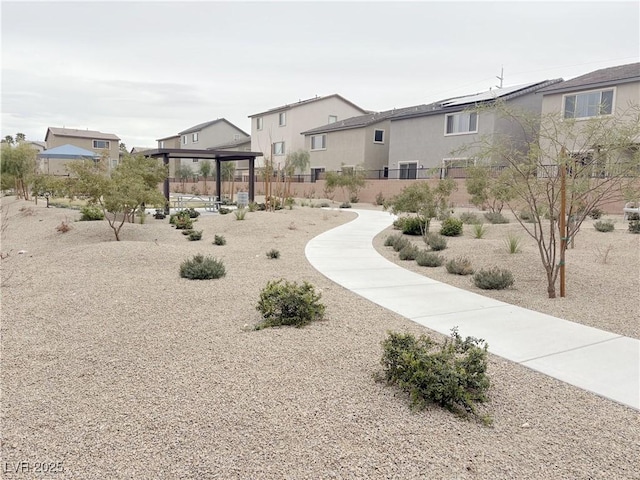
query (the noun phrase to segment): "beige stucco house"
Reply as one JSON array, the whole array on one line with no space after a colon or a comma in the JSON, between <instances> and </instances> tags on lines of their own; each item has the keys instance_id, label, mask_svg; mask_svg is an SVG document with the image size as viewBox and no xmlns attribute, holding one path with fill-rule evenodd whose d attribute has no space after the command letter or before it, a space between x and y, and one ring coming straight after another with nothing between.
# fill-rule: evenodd
<instances>
[{"instance_id":1,"label":"beige stucco house","mask_svg":"<svg viewBox=\"0 0 640 480\"><path fill-rule=\"evenodd\" d=\"M48 150L65 145L72 145L85 150L91 151L108 161L107 165L109 170L115 168L119 161L120 149L119 151L120 138L114 134L104 133L97 131L63 128L49 127L45 136L46 150Z\"/></svg>"},{"instance_id":2,"label":"beige stucco house","mask_svg":"<svg viewBox=\"0 0 640 480\"><path fill-rule=\"evenodd\" d=\"M370 113L341 120L302 132L305 137L305 149L310 152L311 178L312 182L321 176L322 172L329 171L340 171L344 168L353 168L358 167L364 170L367 178L386 178L388 173L387 168L389 160L390 130L390 118L406 109L394 109L387 111Z\"/></svg>"},{"instance_id":3,"label":"beige stucco house","mask_svg":"<svg viewBox=\"0 0 640 480\"><path fill-rule=\"evenodd\" d=\"M496 113L488 109L480 112L475 111L478 106L490 105L498 100L539 117L542 107L542 96L535 93L543 88L558 83L562 79L555 79L496 89L471 95L447 99L430 104L407 108L391 117L390 136L392 140L389 151L389 178L409 179L442 177L457 178L464 176L464 168L474 164L474 148L470 147L482 139L495 135L507 135L515 145L520 144L525 148L525 139L517 124L502 118Z\"/></svg>"},{"instance_id":4,"label":"beige stucco house","mask_svg":"<svg viewBox=\"0 0 640 480\"><path fill-rule=\"evenodd\" d=\"M251 151L262 152L276 163L284 164L286 154L295 151L306 148L305 137L302 133L318 126L333 123L364 114L370 113L337 94L327 96L317 97L278 107L248 116L251 120Z\"/></svg>"},{"instance_id":5,"label":"beige stucco house","mask_svg":"<svg viewBox=\"0 0 640 480\"><path fill-rule=\"evenodd\" d=\"M542 153L548 156L546 162L552 163L559 153L558 149L564 147L567 153L582 165L592 169L591 175L595 177L607 176L612 165L623 159L617 158L610 152L601 152L598 145L593 145L592 136L585 133L590 127L590 120L600 120L616 122L636 122L637 109L640 105L640 63L629 64L601 69L550 86L540 91L542 98L542 122L547 117L557 116L564 122L568 122L571 127L570 138L560 138L552 140L541 138ZM623 155L632 155L633 151L619 152ZM636 142L640 146L640 137Z\"/></svg>"}]
</instances>

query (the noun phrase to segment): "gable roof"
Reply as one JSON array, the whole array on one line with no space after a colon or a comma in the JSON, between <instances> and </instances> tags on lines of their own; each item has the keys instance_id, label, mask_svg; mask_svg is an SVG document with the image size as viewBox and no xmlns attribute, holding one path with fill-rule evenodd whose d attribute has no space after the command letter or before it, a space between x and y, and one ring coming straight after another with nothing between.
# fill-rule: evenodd
<instances>
[{"instance_id":1,"label":"gable roof","mask_svg":"<svg viewBox=\"0 0 640 480\"><path fill-rule=\"evenodd\" d=\"M300 133L304 135L310 135L320 133L326 133L336 131L359 128L365 127L389 119L394 115L408 112L416 107L406 107L406 108L387 110L388 111L368 113L364 115L356 116L305 131Z\"/></svg>"},{"instance_id":2,"label":"gable roof","mask_svg":"<svg viewBox=\"0 0 640 480\"><path fill-rule=\"evenodd\" d=\"M548 87L541 90L542 94L549 93L559 93L569 91L582 90L606 86L611 86L626 83L640 81L640 63L629 64L601 69L577 77Z\"/></svg>"},{"instance_id":3,"label":"gable roof","mask_svg":"<svg viewBox=\"0 0 640 480\"><path fill-rule=\"evenodd\" d=\"M98 132L100 131L85 130L53 127L49 127L46 134L45 138L45 142L46 142L50 133L57 136L64 136L78 138L85 138L105 140L110 140L119 141L120 139L119 137L113 134Z\"/></svg>"},{"instance_id":4,"label":"gable roof","mask_svg":"<svg viewBox=\"0 0 640 480\"><path fill-rule=\"evenodd\" d=\"M178 133L178 135L182 135L186 134L200 131L203 129L221 122L225 122L226 123L237 130L245 135L249 136L249 134L245 132L224 118L220 118L218 119L202 123L189 128Z\"/></svg>"},{"instance_id":5,"label":"gable roof","mask_svg":"<svg viewBox=\"0 0 640 480\"><path fill-rule=\"evenodd\" d=\"M271 109L255 114L249 115L249 118L277 112L289 110L298 107L309 104L315 102L326 100L332 98L337 98L359 110L364 114L370 112L361 108L338 94L333 94L326 96L316 96L316 97L304 100L300 100L297 102L292 104L288 104Z\"/></svg>"},{"instance_id":6,"label":"gable roof","mask_svg":"<svg viewBox=\"0 0 640 480\"><path fill-rule=\"evenodd\" d=\"M38 157L43 158L67 158L65 159L74 158L100 158L100 155L94 152L69 144L67 144L47 150L46 150L38 154Z\"/></svg>"},{"instance_id":7,"label":"gable roof","mask_svg":"<svg viewBox=\"0 0 640 480\"><path fill-rule=\"evenodd\" d=\"M246 144L251 144L251 136L228 142L210 147L206 150L217 150L233 148Z\"/></svg>"},{"instance_id":8,"label":"gable roof","mask_svg":"<svg viewBox=\"0 0 640 480\"><path fill-rule=\"evenodd\" d=\"M534 93L551 85L562 82L562 79L553 79L497 89L491 89L487 91L464 96L450 98L431 103L427 105L423 104L408 108L392 116L391 120L403 119L408 118L431 115L462 111L480 104L485 104L493 102L499 99L503 101L511 100L530 93Z\"/></svg>"}]
</instances>

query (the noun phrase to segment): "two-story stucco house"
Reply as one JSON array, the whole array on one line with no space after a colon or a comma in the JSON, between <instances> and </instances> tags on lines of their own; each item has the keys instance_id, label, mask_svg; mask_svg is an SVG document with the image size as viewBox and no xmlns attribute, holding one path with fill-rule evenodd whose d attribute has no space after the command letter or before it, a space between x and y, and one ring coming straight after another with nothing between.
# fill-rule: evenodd
<instances>
[{"instance_id":1,"label":"two-story stucco house","mask_svg":"<svg viewBox=\"0 0 640 480\"><path fill-rule=\"evenodd\" d=\"M592 143L589 124L589 120L605 119L636 122L637 109L640 105L640 62L597 70L550 86L540 90L542 97L542 120L549 116L556 116L563 121L572 121L571 138L557 138L553 143L545 137L540 140L542 151L547 154L550 162L558 154L556 146L561 145L566 148L566 153L573 157L583 165L593 169L591 175L598 177L608 176L613 159L601 154L594 156L601 146ZM636 141L640 145L640 137ZM628 152L629 156L634 152Z\"/></svg>"},{"instance_id":2,"label":"two-story stucco house","mask_svg":"<svg viewBox=\"0 0 640 480\"><path fill-rule=\"evenodd\" d=\"M63 128L49 127L45 136L46 149L48 150L65 145L70 145L93 152L104 159L108 159L108 169L110 170L114 168L118 165L120 153L119 146L120 142L120 138L114 134L104 133L97 131Z\"/></svg>"},{"instance_id":3,"label":"two-story stucco house","mask_svg":"<svg viewBox=\"0 0 640 480\"><path fill-rule=\"evenodd\" d=\"M305 137L305 149L310 152L311 178L312 183L325 171L339 171L343 168L353 168L357 166L363 169L369 178L386 178L389 159L390 133L390 118L395 115L409 111L413 106L408 109L396 109L380 112L369 113L341 120L302 132Z\"/></svg>"},{"instance_id":4,"label":"two-story stucco house","mask_svg":"<svg viewBox=\"0 0 640 480\"><path fill-rule=\"evenodd\" d=\"M370 113L337 94L333 94L299 101L295 103L285 105L248 116L251 120L251 150L263 152L276 163L284 164L285 156L289 153L306 148L305 137L302 133L318 126L335 123L348 118Z\"/></svg>"},{"instance_id":5,"label":"two-story stucco house","mask_svg":"<svg viewBox=\"0 0 640 480\"><path fill-rule=\"evenodd\" d=\"M509 136L513 142L524 144L523 134L514 123L489 110L478 113L475 109L479 106L489 105L498 100L534 115L540 115L542 107L542 96L535 93L541 89L561 81L557 79L537 82L517 86L500 88L476 94L448 99L430 104L407 108L390 118L390 135L392 139L389 151L389 178L409 179L438 177L455 177L464 175L464 167L474 164L473 147L461 154L456 153L488 136L497 134Z\"/></svg>"}]
</instances>

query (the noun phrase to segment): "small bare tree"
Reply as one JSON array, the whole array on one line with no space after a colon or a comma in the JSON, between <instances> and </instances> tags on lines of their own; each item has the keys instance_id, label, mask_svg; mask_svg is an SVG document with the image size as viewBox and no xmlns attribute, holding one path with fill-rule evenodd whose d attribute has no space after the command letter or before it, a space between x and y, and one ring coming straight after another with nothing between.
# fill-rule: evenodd
<instances>
[{"instance_id":1,"label":"small bare tree","mask_svg":"<svg viewBox=\"0 0 640 480\"><path fill-rule=\"evenodd\" d=\"M511 137L494 135L485 138L472 146L477 158L505 167L499 179L499 186L509 190L509 199L505 202L525 231L536 241L547 280L547 291L549 298L555 298L558 277L564 266L567 246L577 233L588 214L596 208L628 198L639 198L640 151L638 141L640 134L640 105L618 106L615 115L602 115L579 121L563 118L558 114L548 114L541 117L498 103L490 108L501 118L517 126L523 132L524 142L515 142ZM532 220L525 223L516 212L524 206L531 212ZM566 205L564 213L561 205Z\"/></svg>"}]
</instances>

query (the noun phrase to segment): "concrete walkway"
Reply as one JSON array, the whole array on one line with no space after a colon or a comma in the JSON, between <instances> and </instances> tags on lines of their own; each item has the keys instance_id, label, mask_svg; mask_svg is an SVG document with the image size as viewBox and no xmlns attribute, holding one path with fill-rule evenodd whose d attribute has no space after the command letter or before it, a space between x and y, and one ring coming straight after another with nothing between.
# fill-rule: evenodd
<instances>
[{"instance_id":1,"label":"concrete walkway","mask_svg":"<svg viewBox=\"0 0 640 480\"><path fill-rule=\"evenodd\" d=\"M640 409L640 341L515 306L441 283L402 268L382 257L373 247L372 239L391 224L394 218L389 213L372 210L352 210L359 215L355 220L317 236L308 243L305 250L306 257L317 270L336 283L371 301L435 331L449 335L452 327L457 326L461 335L482 338L488 342L490 352L576 386L636 409Z\"/></svg>"}]
</instances>

